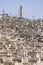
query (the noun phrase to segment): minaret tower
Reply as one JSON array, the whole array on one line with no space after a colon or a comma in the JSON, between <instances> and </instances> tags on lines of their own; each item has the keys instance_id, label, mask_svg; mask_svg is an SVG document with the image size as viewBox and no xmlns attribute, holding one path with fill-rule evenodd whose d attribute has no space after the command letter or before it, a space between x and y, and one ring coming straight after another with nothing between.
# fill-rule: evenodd
<instances>
[{"instance_id":1,"label":"minaret tower","mask_svg":"<svg viewBox=\"0 0 43 65\"><path fill-rule=\"evenodd\" d=\"M20 19L22 16L22 6L20 6Z\"/></svg>"}]
</instances>

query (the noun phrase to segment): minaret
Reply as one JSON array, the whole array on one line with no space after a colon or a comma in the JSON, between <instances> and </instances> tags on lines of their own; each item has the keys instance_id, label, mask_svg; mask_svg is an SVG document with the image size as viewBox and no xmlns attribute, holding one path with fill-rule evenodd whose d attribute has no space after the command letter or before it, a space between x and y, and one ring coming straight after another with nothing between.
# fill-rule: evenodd
<instances>
[{"instance_id":1,"label":"minaret","mask_svg":"<svg viewBox=\"0 0 43 65\"><path fill-rule=\"evenodd\" d=\"M20 6L20 19L22 16L22 6Z\"/></svg>"}]
</instances>

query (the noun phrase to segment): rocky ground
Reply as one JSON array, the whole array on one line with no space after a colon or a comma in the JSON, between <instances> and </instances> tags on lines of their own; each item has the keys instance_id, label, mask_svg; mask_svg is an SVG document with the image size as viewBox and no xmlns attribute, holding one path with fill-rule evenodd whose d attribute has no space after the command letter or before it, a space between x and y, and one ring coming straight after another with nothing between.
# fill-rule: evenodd
<instances>
[{"instance_id":1,"label":"rocky ground","mask_svg":"<svg viewBox=\"0 0 43 65\"><path fill-rule=\"evenodd\" d=\"M43 65L43 20L39 19L37 20L33 20L24 18L14 17L16 16L3 15L3 13L0 17L0 65L21 65L19 64L24 65L30 65L34 64L39 65L37 64L42 65Z\"/></svg>"}]
</instances>

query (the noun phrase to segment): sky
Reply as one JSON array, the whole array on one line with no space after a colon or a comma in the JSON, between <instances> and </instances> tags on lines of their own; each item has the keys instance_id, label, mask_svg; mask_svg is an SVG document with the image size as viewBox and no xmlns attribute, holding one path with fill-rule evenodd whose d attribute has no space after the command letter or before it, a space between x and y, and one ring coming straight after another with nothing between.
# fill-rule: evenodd
<instances>
[{"instance_id":1,"label":"sky","mask_svg":"<svg viewBox=\"0 0 43 65\"><path fill-rule=\"evenodd\" d=\"M42 18L43 20L43 0L0 0L0 14L1 14L3 10L6 10L4 11L10 15L19 16L19 11L21 4L23 8L23 12L22 10L23 14L22 12L23 15L22 16L26 18L31 18L29 19L33 18L34 15L34 18Z\"/></svg>"}]
</instances>

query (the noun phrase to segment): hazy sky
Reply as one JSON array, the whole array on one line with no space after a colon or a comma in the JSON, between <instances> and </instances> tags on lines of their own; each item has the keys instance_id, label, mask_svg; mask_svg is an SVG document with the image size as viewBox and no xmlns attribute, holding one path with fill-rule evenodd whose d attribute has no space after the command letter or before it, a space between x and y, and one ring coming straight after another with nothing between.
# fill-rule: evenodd
<instances>
[{"instance_id":1,"label":"hazy sky","mask_svg":"<svg viewBox=\"0 0 43 65\"><path fill-rule=\"evenodd\" d=\"M5 12L10 13L11 11L11 15L19 16L19 8L21 4L23 8L23 17L29 18L33 18L31 17L34 16L34 18L43 18L43 0L0 0L0 13L2 13L2 10L5 10Z\"/></svg>"}]
</instances>

